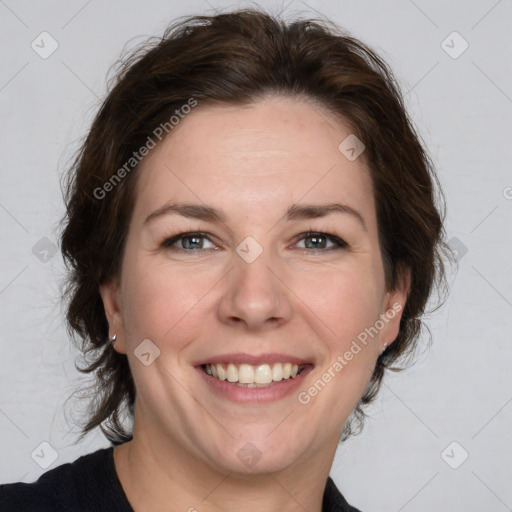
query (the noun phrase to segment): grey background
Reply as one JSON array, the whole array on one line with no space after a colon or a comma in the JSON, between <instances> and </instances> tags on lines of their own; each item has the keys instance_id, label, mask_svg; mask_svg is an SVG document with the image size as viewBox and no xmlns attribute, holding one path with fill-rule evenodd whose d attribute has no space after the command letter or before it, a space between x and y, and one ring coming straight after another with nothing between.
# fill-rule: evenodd
<instances>
[{"instance_id":1,"label":"grey background","mask_svg":"<svg viewBox=\"0 0 512 512\"><path fill-rule=\"evenodd\" d=\"M469 1L316 1L288 3L285 13L316 16L316 9L380 51L394 69L406 94L407 105L440 173L448 204L447 231L461 257L459 270L452 275L453 287L445 306L428 320L434 342L411 369L388 378L363 432L339 449L331 474L350 502L365 511L512 511L512 374L512 274L510 270L512 206L510 135L512 112L512 75L511 71L512 7L510 0ZM0 482L33 481L46 470L39 466L58 456L49 469L108 444L99 433L74 446L78 431L63 409L80 376L74 368L75 351L69 344L58 299L64 269L59 253L54 251L56 225L63 212L59 176L67 166L104 94L106 73L128 40L139 42L149 35L161 35L167 23L178 16L252 4L211 1L46 1L0 0L0 43L2 50L0 74L0 139L2 143L0 177L0 315L1 322L0 395ZM58 42L58 50L43 60L30 45L45 30ZM276 12L287 4L262 0L259 4ZM465 43L453 33L457 31L470 46L455 59ZM79 402L67 402L67 410L79 410Z\"/></svg>"}]
</instances>

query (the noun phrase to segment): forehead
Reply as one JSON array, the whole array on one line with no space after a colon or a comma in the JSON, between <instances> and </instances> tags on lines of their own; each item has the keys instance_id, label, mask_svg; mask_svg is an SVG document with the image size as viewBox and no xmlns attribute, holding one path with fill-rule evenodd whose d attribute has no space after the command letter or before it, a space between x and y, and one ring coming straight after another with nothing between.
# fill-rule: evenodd
<instances>
[{"instance_id":1,"label":"forehead","mask_svg":"<svg viewBox=\"0 0 512 512\"><path fill-rule=\"evenodd\" d=\"M352 133L351 126L330 114L327 110L308 101L294 98L269 97L245 106L200 106L182 120L169 136L146 157L139 170L136 210L145 212L171 200L205 202L229 212L230 208L250 214L257 210L261 216L298 202L323 202L340 201L369 209L368 214L372 214L373 200L370 177L363 157L350 161L339 149L339 145Z\"/></svg>"}]
</instances>

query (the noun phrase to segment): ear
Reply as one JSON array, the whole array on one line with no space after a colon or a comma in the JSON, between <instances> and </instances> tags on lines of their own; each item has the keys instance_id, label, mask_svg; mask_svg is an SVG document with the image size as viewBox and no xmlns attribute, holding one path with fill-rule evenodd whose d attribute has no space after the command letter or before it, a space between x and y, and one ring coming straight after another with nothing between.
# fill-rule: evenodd
<instances>
[{"instance_id":1,"label":"ear","mask_svg":"<svg viewBox=\"0 0 512 512\"><path fill-rule=\"evenodd\" d=\"M385 293L383 304L381 318L384 322L384 326L380 333L380 354L395 341L399 333L400 327L400 322L410 289L411 279L410 269L406 267L402 267L398 269L397 281L394 289Z\"/></svg>"},{"instance_id":2,"label":"ear","mask_svg":"<svg viewBox=\"0 0 512 512\"><path fill-rule=\"evenodd\" d=\"M115 350L120 353L126 353L124 329L122 319L122 312L120 300L120 286L117 279L112 279L99 286L99 290L102 299L106 317L109 324L109 341L116 334L116 340L113 345Z\"/></svg>"}]
</instances>

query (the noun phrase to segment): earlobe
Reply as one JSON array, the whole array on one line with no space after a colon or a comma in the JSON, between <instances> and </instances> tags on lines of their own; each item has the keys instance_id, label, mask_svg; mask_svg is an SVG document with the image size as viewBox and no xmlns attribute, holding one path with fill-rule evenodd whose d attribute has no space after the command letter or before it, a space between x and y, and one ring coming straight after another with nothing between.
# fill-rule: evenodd
<instances>
[{"instance_id":1,"label":"earlobe","mask_svg":"<svg viewBox=\"0 0 512 512\"><path fill-rule=\"evenodd\" d=\"M113 348L118 352L122 353L126 353L124 341L124 334L122 322L121 306L120 301L119 284L117 280L111 280L100 285L99 290L102 300L106 317L109 325L108 342L112 344Z\"/></svg>"}]
</instances>

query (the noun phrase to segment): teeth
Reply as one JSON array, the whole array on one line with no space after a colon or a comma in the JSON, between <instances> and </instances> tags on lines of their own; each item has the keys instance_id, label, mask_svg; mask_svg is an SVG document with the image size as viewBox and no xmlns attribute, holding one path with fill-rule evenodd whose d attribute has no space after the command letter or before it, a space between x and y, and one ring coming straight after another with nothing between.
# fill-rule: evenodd
<instances>
[{"instance_id":1,"label":"teeth","mask_svg":"<svg viewBox=\"0 0 512 512\"><path fill-rule=\"evenodd\" d=\"M252 366L247 364L241 364L238 371L238 380L240 383L247 384L251 384L255 382L254 378L255 374L254 370Z\"/></svg>"},{"instance_id":2,"label":"teeth","mask_svg":"<svg viewBox=\"0 0 512 512\"><path fill-rule=\"evenodd\" d=\"M238 382L238 372L234 364L230 363L227 368L227 380L230 382ZM207 369L208 367L210 365L207 365Z\"/></svg>"},{"instance_id":3,"label":"teeth","mask_svg":"<svg viewBox=\"0 0 512 512\"><path fill-rule=\"evenodd\" d=\"M268 364L264 364L258 366L255 372L254 377L254 382L258 384L268 384L272 382L272 370Z\"/></svg>"},{"instance_id":4,"label":"teeth","mask_svg":"<svg viewBox=\"0 0 512 512\"><path fill-rule=\"evenodd\" d=\"M204 367L205 372L215 378L233 383L238 383L247 387L261 387L261 385L265 385L296 377L304 367L289 362L287 363L263 364L255 366L247 364L241 364L238 366L232 363L226 365L220 364L211 365L207 363Z\"/></svg>"},{"instance_id":5,"label":"teeth","mask_svg":"<svg viewBox=\"0 0 512 512\"><path fill-rule=\"evenodd\" d=\"M217 371L218 377L216 377L220 380L226 380L227 378L227 376L226 372L221 364L216 364L218 365L215 365Z\"/></svg>"},{"instance_id":6,"label":"teeth","mask_svg":"<svg viewBox=\"0 0 512 512\"><path fill-rule=\"evenodd\" d=\"M283 378L283 371L282 364L274 364L272 370L272 380L275 381L281 381Z\"/></svg>"}]
</instances>

